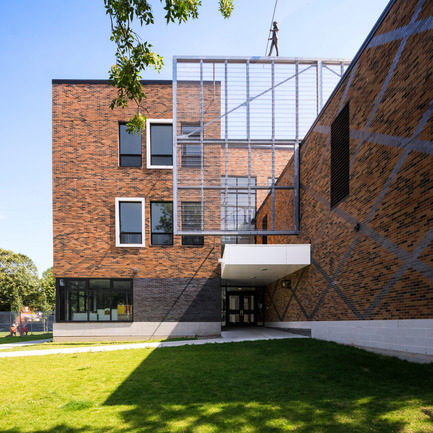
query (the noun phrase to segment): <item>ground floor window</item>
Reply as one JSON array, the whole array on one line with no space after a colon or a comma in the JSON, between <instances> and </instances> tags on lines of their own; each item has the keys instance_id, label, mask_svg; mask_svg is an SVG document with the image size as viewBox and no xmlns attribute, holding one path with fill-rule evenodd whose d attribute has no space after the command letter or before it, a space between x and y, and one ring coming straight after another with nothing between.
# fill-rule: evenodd
<instances>
[{"instance_id":1,"label":"ground floor window","mask_svg":"<svg viewBox=\"0 0 433 433\"><path fill-rule=\"evenodd\" d=\"M61 278L56 280L57 292L57 321L132 321L133 302L132 285L132 279L81 279Z\"/></svg>"}]
</instances>

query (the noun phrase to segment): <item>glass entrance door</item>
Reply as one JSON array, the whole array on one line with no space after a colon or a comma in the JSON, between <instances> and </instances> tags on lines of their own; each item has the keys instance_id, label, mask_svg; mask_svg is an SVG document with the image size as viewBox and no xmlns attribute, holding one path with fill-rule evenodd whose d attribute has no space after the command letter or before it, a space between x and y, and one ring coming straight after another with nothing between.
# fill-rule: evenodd
<instances>
[{"instance_id":1,"label":"glass entrance door","mask_svg":"<svg viewBox=\"0 0 433 433\"><path fill-rule=\"evenodd\" d=\"M256 325L255 302L255 293L250 293L246 292L240 293L227 292L227 326L243 326Z\"/></svg>"}]
</instances>

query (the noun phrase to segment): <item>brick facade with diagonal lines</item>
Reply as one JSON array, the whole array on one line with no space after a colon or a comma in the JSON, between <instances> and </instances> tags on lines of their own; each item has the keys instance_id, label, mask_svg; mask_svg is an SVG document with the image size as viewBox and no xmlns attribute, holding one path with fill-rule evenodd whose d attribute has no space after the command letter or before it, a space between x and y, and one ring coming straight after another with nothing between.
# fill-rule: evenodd
<instances>
[{"instance_id":1,"label":"brick facade with diagonal lines","mask_svg":"<svg viewBox=\"0 0 433 433\"><path fill-rule=\"evenodd\" d=\"M291 281L290 288L283 287L282 280L274 283L266 289L266 321L273 326L315 329L314 323L337 322L335 335L321 333L324 339L360 344L353 335L343 336L342 324L354 321L359 328L375 328L375 323L385 327L396 321L398 327L420 322L419 352L433 354L433 75L432 71L433 49L433 2L398 0L391 4L357 56L301 145L300 236L268 237L268 243L311 243L312 265L283 279ZM330 159L331 125L346 103L350 108L350 194L334 208L330 208ZM282 200L276 203L281 224L290 226L292 214L286 210L287 204ZM288 174L294 161L290 161L279 182L290 185L293 181ZM385 348L403 350L402 336L395 345L383 343ZM267 211L264 205L256 219L260 222ZM371 338L370 345L380 347L378 339ZM364 335L359 341L367 341L370 337Z\"/></svg>"}]
</instances>

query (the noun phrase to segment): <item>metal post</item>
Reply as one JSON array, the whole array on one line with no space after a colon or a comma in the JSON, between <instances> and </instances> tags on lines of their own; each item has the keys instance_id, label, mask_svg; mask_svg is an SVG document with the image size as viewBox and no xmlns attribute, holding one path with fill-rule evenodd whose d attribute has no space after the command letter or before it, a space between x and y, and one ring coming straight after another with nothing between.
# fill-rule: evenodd
<instances>
[{"instance_id":1,"label":"metal post","mask_svg":"<svg viewBox=\"0 0 433 433\"><path fill-rule=\"evenodd\" d=\"M295 66L296 80L295 78L296 92L296 125L294 155L294 210L293 208L294 216L294 230L297 231L299 230L299 62L300 61L296 60Z\"/></svg>"},{"instance_id":2,"label":"metal post","mask_svg":"<svg viewBox=\"0 0 433 433\"><path fill-rule=\"evenodd\" d=\"M251 148L250 125L250 84L249 69L250 63L247 59L246 66L246 124L247 122L246 128L248 147L248 213L251 208ZM252 221L248 220L248 227L251 231L251 222Z\"/></svg>"},{"instance_id":3,"label":"metal post","mask_svg":"<svg viewBox=\"0 0 433 433\"><path fill-rule=\"evenodd\" d=\"M173 224L174 234L177 235L178 233L178 210L177 206L178 202L177 165L177 62L176 58L173 58L173 74L172 93L173 115L172 113L173 123L173 205Z\"/></svg>"},{"instance_id":4,"label":"metal post","mask_svg":"<svg viewBox=\"0 0 433 433\"><path fill-rule=\"evenodd\" d=\"M300 192L299 183L300 158L299 151L299 145L300 144L296 143L294 153L294 230L299 232L299 201L300 203L299 196L299 190Z\"/></svg>"},{"instance_id":5,"label":"metal post","mask_svg":"<svg viewBox=\"0 0 433 433\"><path fill-rule=\"evenodd\" d=\"M228 63L226 58L225 63L225 121L225 183L224 202L225 206L224 207L224 217L225 225L224 229L227 229L227 215L228 193L228 119Z\"/></svg>"},{"instance_id":6,"label":"metal post","mask_svg":"<svg viewBox=\"0 0 433 433\"><path fill-rule=\"evenodd\" d=\"M317 84L316 88L317 92L317 116L321 110L322 106L322 63L319 59L319 61L317 61L317 76L316 74Z\"/></svg>"},{"instance_id":7,"label":"metal post","mask_svg":"<svg viewBox=\"0 0 433 433\"><path fill-rule=\"evenodd\" d=\"M272 129L271 133L272 147L272 185L271 189L272 205L272 220L271 224L272 230L275 230L275 190L274 186L275 180L275 63L276 62L272 61L271 66L271 74L272 96Z\"/></svg>"},{"instance_id":8,"label":"metal post","mask_svg":"<svg viewBox=\"0 0 433 433\"><path fill-rule=\"evenodd\" d=\"M200 61L200 132L201 130L200 137L201 159L201 209L204 210L204 187L203 189L204 183L204 145L203 141L204 133L203 128L204 122L203 105L204 107L203 96L203 58ZM201 221L201 229L204 230L204 217ZM204 216L204 211L203 214Z\"/></svg>"},{"instance_id":9,"label":"metal post","mask_svg":"<svg viewBox=\"0 0 433 433\"><path fill-rule=\"evenodd\" d=\"M295 65L295 106L296 104L295 111L295 143L300 141L299 140L299 62L300 61L296 60Z\"/></svg>"}]
</instances>

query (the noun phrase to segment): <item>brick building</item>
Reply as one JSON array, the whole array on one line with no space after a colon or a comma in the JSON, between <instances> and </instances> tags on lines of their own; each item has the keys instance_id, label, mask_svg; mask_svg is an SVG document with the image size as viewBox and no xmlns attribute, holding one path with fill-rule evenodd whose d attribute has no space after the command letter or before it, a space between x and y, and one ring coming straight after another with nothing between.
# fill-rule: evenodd
<instances>
[{"instance_id":1,"label":"brick building","mask_svg":"<svg viewBox=\"0 0 433 433\"><path fill-rule=\"evenodd\" d=\"M218 269L219 245L211 238L174 236L170 221L172 210L172 82L161 81L144 82L143 87L152 106L146 107L147 135L134 136L127 133L125 123L133 114L133 110L109 110L109 101L115 97L115 90L105 81L53 80L53 159L54 273L57 278L57 320L54 338L108 337L112 336L134 338L134 336L216 334L220 333L219 280Z\"/></svg>"},{"instance_id":2,"label":"brick building","mask_svg":"<svg viewBox=\"0 0 433 433\"><path fill-rule=\"evenodd\" d=\"M314 102L302 100L297 82L314 70L310 83L318 90L322 81L322 64L329 70L332 64L285 59L184 59L185 69L198 68L190 80L143 82L148 122L144 136L135 139L125 133L124 122L133 115L133 110L111 111L108 106L116 91L104 81L53 80L53 157L54 273L57 283L57 320L54 331L55 339L112 338L140 338L152 336L218 335L224 325L261 325L287 329L323 339L377 348L433 354L433 253L432 124L433 84L430 70L433 56L433 3L420 0L392 0L348 68L341 61L341 80L322 109L319 89ZM299 125L308 118L301 106L317 106L314 124L302 134ZM230 61L236 65L235 76L247 73L236 86L230 87ZM285 116L295 112L295 127L288 129ZM258 70L263 87L249 83ZM246 134L237 130L240 119L246 118ZM279 105L282 100L293 102L293 107ZM271 81L263 75L272 71Z\"/></svg>"},{"instance_id":3,"label":"brick building","mask_svg":"<svg viewBox=\"0 0 433 433\"><path fill-rule=\"evenodd\" d=\"M268 237L267 243L311 243L311 265L268 286L266 290L266 321L268 326L290 329L300 329L316 338L385 349L433 354L433 121L432 117L433 91L432 63L433 51L432 2L413 0L391 1L305 138L301 146L300 232L298 236ZM286 204L282 199L277 205L280 225L290 224L291 214L284 211ZM281 175L280 183L294 182L290 175L291 161ZM258 225L268 212L262 206L257 215Z\"/></svg>"},{"instance_id":4,"label":"brick building","mask_svg":"<svg viewBox=\"0 0 433 433\"><path fill-rule=\"evenodd\" d=\"M189 235L177 236L173 233L173 111L171 81L143 81L143 87L149 102L145 109L148 124L142 136L127 134L125 122L133 115L133 109L111 110L109 104L116 91L106 80L53 80L53 168L54 272L57 283L57 321L54 332L54 339L112 338L121 339L170 336L219 335L221 331L221 281L220 276L221 238L200 235L202 217L199 195L193 191L185 193L179 206L183 212L182 227L193 232ZM176 132L182 136L191 135L189 143L182 146L177 155L183 176L194 183L199 181L202 155L206 174L221 183L221 147L214 144L201 150L197 136L203 135L210 140L220 136L220 125L216 121L200 135L200 119L195 118L194 97L199 91L195 82L183 82L182 86L188 98ZM219 85L204 83L205 122L220 115ZM207 193L206 199L219 223L221 218L220 206L221 196L219 191ZM252 166L252 174L263 184L268 178L260 172L260 162ZM292 153L283 149L276 169L280 172ZM254 216L256 202L249 208L249 216ZM243 176L232 167L229 175ZM233 149L234 153L242 158L242 150ZM254 236L243 241L254 242Z\"/></svg>"}]
</instances>

